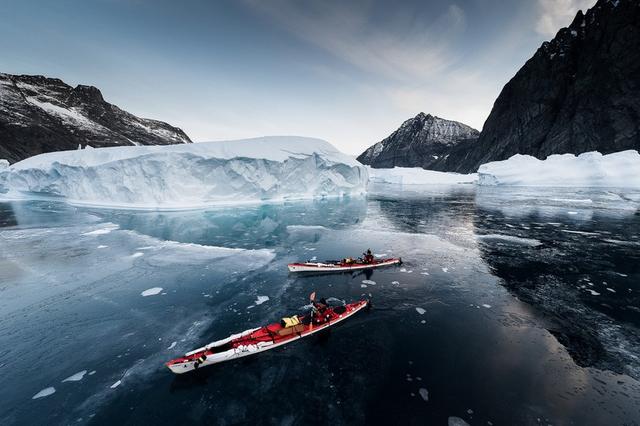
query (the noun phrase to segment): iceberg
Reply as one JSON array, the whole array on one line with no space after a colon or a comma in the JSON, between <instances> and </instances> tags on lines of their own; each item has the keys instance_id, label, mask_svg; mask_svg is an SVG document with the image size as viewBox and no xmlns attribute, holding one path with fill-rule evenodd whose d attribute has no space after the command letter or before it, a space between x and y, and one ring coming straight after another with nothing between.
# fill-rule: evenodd
<instances>
[{"instance_id":1,"label":"iceberg","mask_svg":"<svg viewBox=\"0 0 640 426\"><path fill-rule=\"evenodd\" d=\"M530 156L517 154L506 160L487 163L480 166L478 173L478 184L489 186L503 185L520 186L588 187L635 188L640 188L640 154L634 150L628 150L605 155L595 151L581 154L577 156L572 154L552 155L543 160Z\"/></svg>"},{"instance_id":2,"label":"iceberg","mask_svg":"<svg viewBox=\"0 0 640 426\"><path fill-rule=\"evenodd\" d=\"M472 184L476 182L477 178L477 174L462 174L450 172L442 172L417 168L396 167L387 169L378 169L367 166L370 181L374 183L378 183L408 185L441 185L464 184Z\"/></svg>"},{"instance_id":3,"label":"iceberg","mask_svg":"<svg viewBox=\"0 0 640 426\"><path fill-rule=\"evenodd\" d=\"M108 207L166 209L195 208L218 204L230 204L271 200L299 199L362 194L366 191L368 177L366 168L352 158L340 152L327 142L319 139L281 136L241 140L161 146L135 146L100 148L47 153L34 156L7 167L0 167L0 193L6 198L52 197L74 203Z\"/></svg>"}]
</instances>

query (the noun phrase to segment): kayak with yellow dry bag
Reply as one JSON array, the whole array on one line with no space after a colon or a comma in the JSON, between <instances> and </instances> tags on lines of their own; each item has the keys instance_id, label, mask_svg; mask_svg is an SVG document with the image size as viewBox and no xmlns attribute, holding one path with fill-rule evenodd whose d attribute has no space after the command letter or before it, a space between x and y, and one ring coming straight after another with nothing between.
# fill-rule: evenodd
<instances>
[{"instance_id":1,"label":"kayak with yellow dry bag","mask_svg":"<svg viewBox=\"0 0 640 426\"><path fill-rule=\"evenodd\" d=\"M207 366L267 351L326 329L344 320L370 305L369 300L361 300L353 303L336 306L330 306L323 300L316 302L314 291L310 298L313 307L309 313L282 318L280 322L257 328L250 329L213 342L187 353L183 356L170 361L165 364L173 373L182 374Z\"/></svg>"}]
</instances>

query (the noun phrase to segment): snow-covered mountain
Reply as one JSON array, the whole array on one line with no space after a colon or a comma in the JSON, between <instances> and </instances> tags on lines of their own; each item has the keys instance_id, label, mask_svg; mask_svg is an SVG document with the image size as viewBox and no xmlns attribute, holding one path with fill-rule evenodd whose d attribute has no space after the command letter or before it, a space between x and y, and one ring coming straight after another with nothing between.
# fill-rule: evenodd
<instances>
[{"instance_id":1,"label":"snow-covered mountain","mask_svg":"<svg viewBox=\"0 0 640 426\"><path fill-rule=\"evenodd\" d=\"M471 146L477 139L479 135L478 131L462 123L441 118L421 112L415 117L405 121L400 127L388 137L370 147L356 159L362 163L375 168L412 167L420 167L431 170L446 171L453 170L451 164L457 157L451 157L452 151Z\"/></svg>"},{"instance_id":2,"label":"snow-covered mountain","mask_svg":"<svg viewBox=\"0 0 640 426\"><path fill-rule=\"evenodd\" d=\"M277 136L244 140L163 146L143 146L100 148L47 153L34 156L9 166L0 164L0 193L12 198L51 197L76 203L115 207L174 209L193 208L222 203L227 204L249 202L362 194L366 191L368 176L366 168L351 157L338 151L326 141L310 138Z\"/></svg>"},{"instance_id":3,"label":"snow-covered mountain","mask_svg":"<svg viewBox=\"0 0 640 426\"><path fill-rule=\"evenodd\" d=\"M569 27L561 29L551 41L545 42L505 86L495 102L478 141L452 171L475 172L481 164L506 159L516 154L526 154L541 159L553 154L578 153L598 151L604 154L627 150L640 150L640 0L600 0L585 13L579 11Z\"/></svg>"},{"instance_id":4,"label":"snow-covered mountain","mask_svg":"<svg viewBox=\"0 0 640 426\"><path fill-rule=\"evenodd\" d=\"M191 143L190 139L182 130L161 121L139 118L105 101L100 91L92 86L79 85L74 88L59 79L26 75L13 75L0 73L0 157L13 162L46 152L74 149L80 145L95 147L136 145L161 145Z\"/></svg>"}]
</instances>

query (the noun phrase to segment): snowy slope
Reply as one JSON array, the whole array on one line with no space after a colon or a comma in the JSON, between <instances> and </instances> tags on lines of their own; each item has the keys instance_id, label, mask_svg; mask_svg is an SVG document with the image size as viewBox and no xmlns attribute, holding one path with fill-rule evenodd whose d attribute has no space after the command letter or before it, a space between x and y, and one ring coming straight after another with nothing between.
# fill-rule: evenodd
<instances>
[{"instance_id":1,"label":"snowy slope","mask_svg":"<svg viewBox=\"0 0 640 426\"><path fill-rule=\"evenodd\" d=\"M407 185L438 185L461 184L474 184L477 180L477 174L463 174L443 172L421 169L423 168L407 168L397 167L389 169L375 169L367 166L369 177L371 182Z\"/></svg>"},{"instance_id":2,"label":"snowy slope","mask_svg":"<svg viewBox=\"0 0 640 426\"><path fill-rule=\"evenodd\" d=\"M517 154L507 160L487 163L480 166L478 173L478 185L548 186L565 187L605 187L636 188L640 187L640 154L633 149L605 155L595 152L584 153L577 156L572 154L552 155L543 161L531 156Z\"/></svg>"},{"instance_id":3,"label":"snowy slope","mask_svg":"<svg viewBox=\"0 0 640 426\"><path fill-rule=\"evenodd\" d=\"M365 193L368 179L366 168L352 158L338 151L325 140L297 137L265 137L245 140L161 146L144 146L101 148L48 153L32 157L0 170L0 192L10 197L54 196L62 197L71 202L114 207L150 208L191 208L220 203L233 203Z\"/></svg>"},{"instance_id":4,"label":"snowy slope","mask_svg":"<svg viewBox=\"0 0 640 426\"><path fill-rule=\"evenodd\" d=\"M78 145L96 147L144 145L161 145L191 143L189 137L180 129L160 121L138 117L119 108L105 101L100 90L92 86L80 85L73 87L58 79L41 76L15 75L0 73L0 147L0 157L15 162L45 152L75 149Z\"/></svg>"}]
</instances>

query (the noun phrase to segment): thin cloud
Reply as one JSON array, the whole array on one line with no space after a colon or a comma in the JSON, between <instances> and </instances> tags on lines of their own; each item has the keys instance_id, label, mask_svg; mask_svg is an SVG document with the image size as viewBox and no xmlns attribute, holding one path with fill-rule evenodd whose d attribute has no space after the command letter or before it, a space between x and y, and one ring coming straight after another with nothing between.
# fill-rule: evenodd
<instances>
[{"instance_id":1,"label":"thin cloud","mask_svg":"<svg viewBox=\"0 0 640 426\"><path fill-rule=\"evenodd\" d=\"M538 33L547 37L553 37L560 28L568 26L571 22L579 10L586 10L594 4L594 0L538 0L540 15L536 23L535 29Z\"/></svg>"},{"instance_id":2,"label":"thin cloud","mask_svg":"<svg viewBox=\"0 0 640 426\"><path fill-rule=\"evenodd\" d=\"M418 78L423 79L444 70L457 61L452 45L456 37L465 31L466 23L464 11L455 4L450 5L444 13L432 20L431 25L425 25L423 20L410 13L398 14L387 19L384 26L373 21L374 4L370 2L356 4L352 2L303 2L284 0L264 2L256 0L245 0L248 5L257 13L265 16L297 37L322 49L363 71L394 79Z\"/></svg>"}]
</instances>

